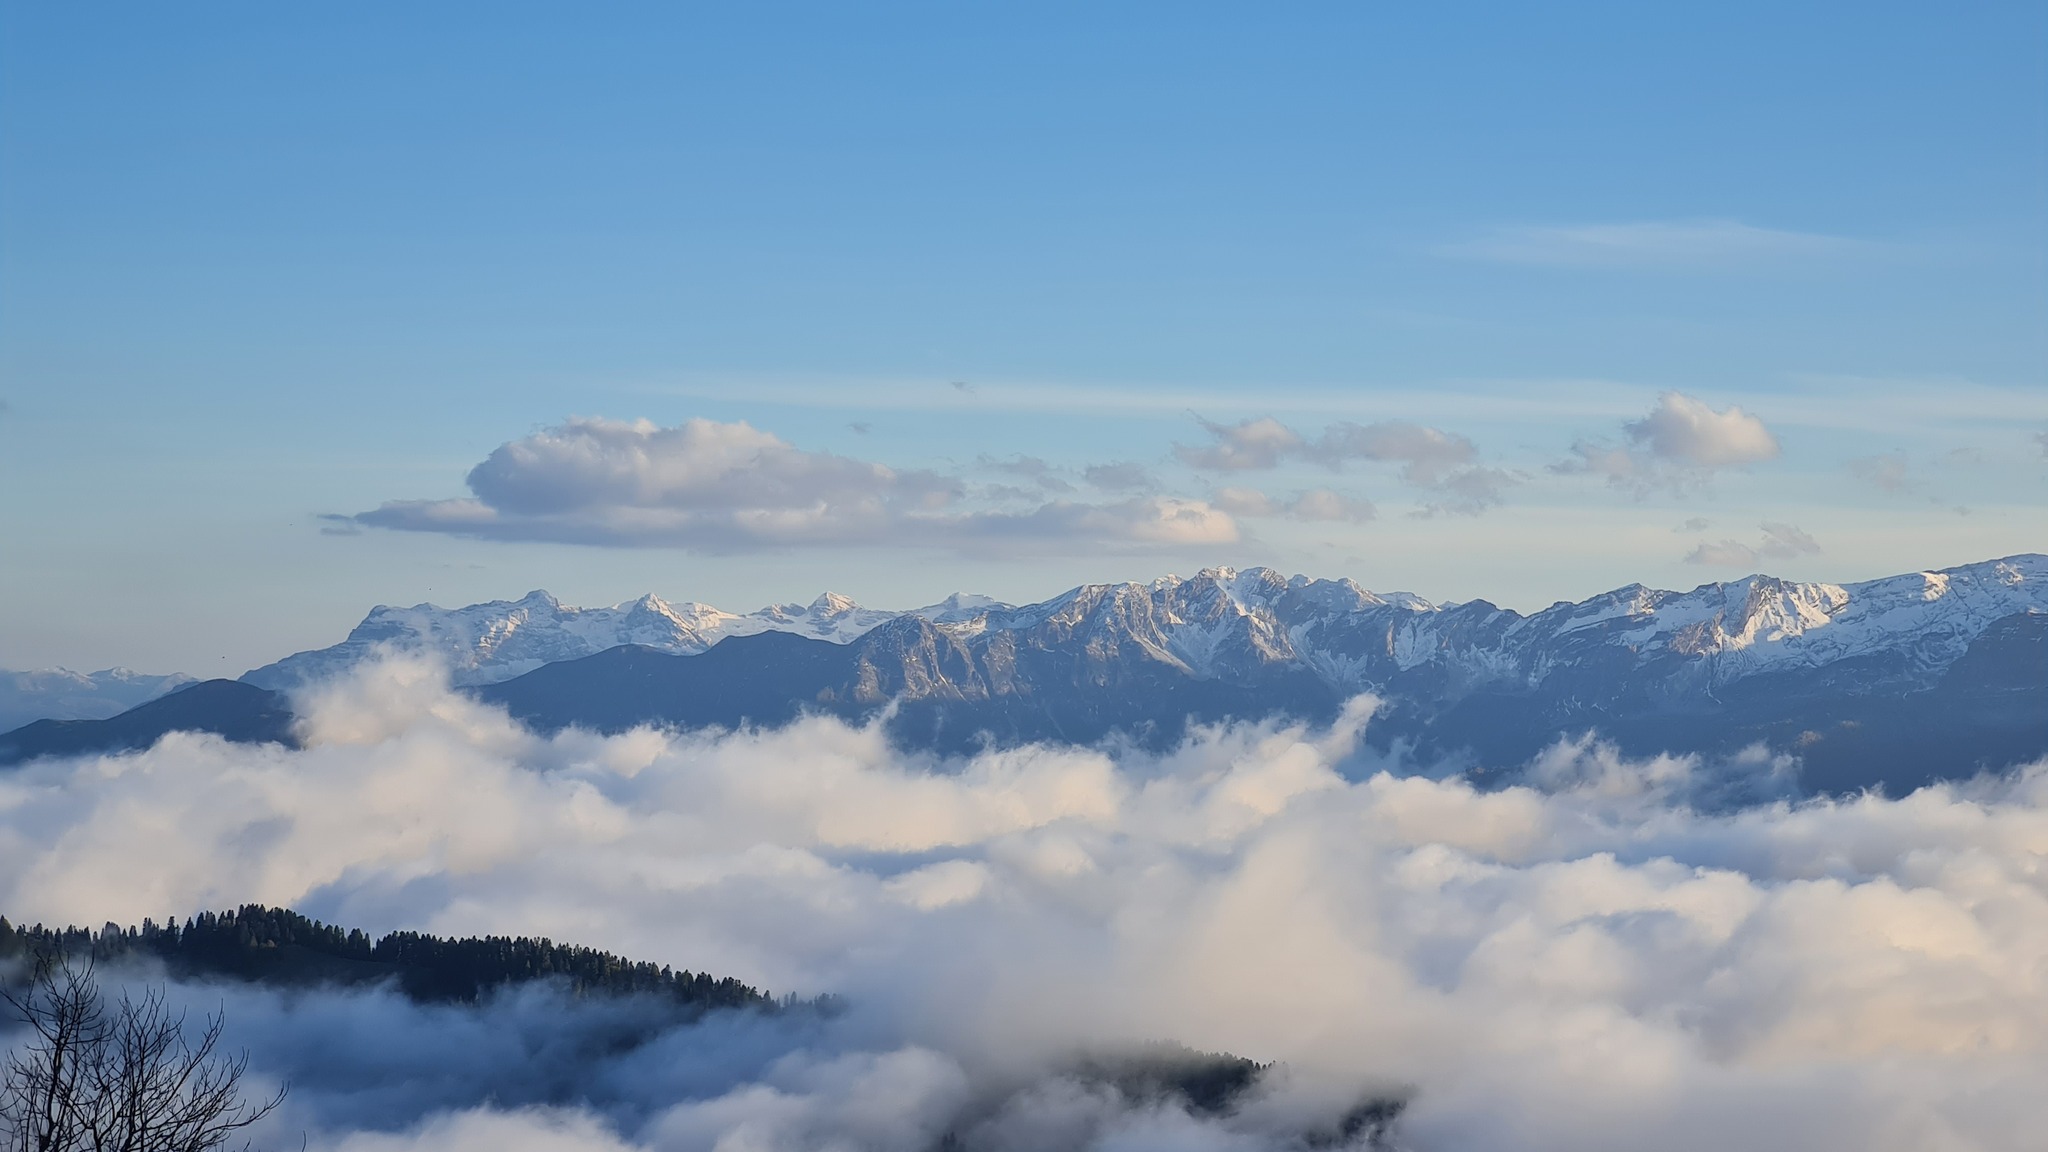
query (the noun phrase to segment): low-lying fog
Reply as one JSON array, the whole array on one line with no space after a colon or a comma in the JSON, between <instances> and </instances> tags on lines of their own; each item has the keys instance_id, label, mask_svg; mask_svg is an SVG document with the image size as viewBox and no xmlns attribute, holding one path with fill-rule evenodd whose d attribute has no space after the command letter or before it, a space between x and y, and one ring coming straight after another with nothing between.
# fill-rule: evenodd
<instances>
[{"instance_id":1,"label":"low-lying fog","mask_svg":"<svg viewBox=\"0 0 2048 1152\"><path fill-rule=\"evenodd\" d=\"M2021 1149L2048 1126L2048 766L1909 795L1701 810L1690 799L1769 763L1626 762L1596 743L1560 746L1504 791L1378 771L1357 752L1369 700L1330 731L1249 725L1203 731L1168 756L1043 746L942 764L896 753L877 730L817 719L759 733L538 737L444 687L431 668L394 661L309 698L305 751L175 735L145 754L38 763L0 776L0 911L19 922L122 924L259 901L371 931L541 935L799 994L841 993L846 1013L730 1014L666 1025L644 1005L525 986L475 1007L416 1005L393 992L174 986L199 1013L225 1004L229 1044L250 1049L252 1077L293 1086L268 1141L324 1149L922 1149L950 1131L965 1149L1256 1149L1300 1146L1365 1098L1406 1098L1394 1143L1417 1150ZM1253 1098L1211 1117L1055 1074L1078 1054L1156 1038L1277 1063Z\"/></svg>"}]
</instances>

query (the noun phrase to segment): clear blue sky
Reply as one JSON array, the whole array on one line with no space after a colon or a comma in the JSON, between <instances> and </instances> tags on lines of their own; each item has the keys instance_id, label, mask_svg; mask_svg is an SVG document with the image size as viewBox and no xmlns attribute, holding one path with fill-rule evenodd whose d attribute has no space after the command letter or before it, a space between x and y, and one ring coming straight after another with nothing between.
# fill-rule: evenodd
<instances>
[{"instance_id":1,"label":"clear blue sky","mask_svg":"<svg viewBox=\"0 0 2048 1152\"><path fill-rule=\"evenodd\" d=\"M53 4L4 2L0 21L0 667L124 665L219 674L334 640L374 602L466 602L546 587L571 602L612 602L646 591L742 610L831 588L897 608L961 588L1033 600L1075 583L1249 562L1527 608L1633 581L1680 587L1754 570L1840 581L2048 547L2048 5L2030 4L536 5ZM616 526L646 508L595 504L540 524L504 505L495 539L374 513L391 501L466 499L470 468L571 418L745 423L786 443L799 472L828 455L951 483L944 525L908 513L861 535L708 535L690 518L753 481L647 497L685 526L637 536ZM1335 463L1315 447L1336 423L1433 429L1465 456L1364 449ZM1264 416L1300 439L1263 467L1218 467L1213 449ZM1660 440L1655 415L1709 411L1736 440ZM1194 538L1147 535L1148 500L1209 510ZM1135 487L1090 486L1087 467L1138 464ZM997 547L967 519L1008 509ZM1486 491L1459 509L1458 476Z\"/></svg>"}]
</instances>

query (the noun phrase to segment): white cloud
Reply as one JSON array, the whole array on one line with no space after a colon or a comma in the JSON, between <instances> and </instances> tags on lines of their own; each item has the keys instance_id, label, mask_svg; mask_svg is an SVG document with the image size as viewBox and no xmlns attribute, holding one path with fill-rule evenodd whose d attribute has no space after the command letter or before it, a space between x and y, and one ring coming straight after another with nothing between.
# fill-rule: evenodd
<instances>
[{"instance_id":1,"label":"white cloud","mask_svg":"<svg viewBox=\"0 0 2048 1152\"><path fill-rule=\"evenodd\" d=\"M1469 438L1407 421L1387 421L1366 425L1349 422L1333 423L1313 440L1270 417L1228 425L1200 421L1212 437L1209 445L1176 445L1176 454L1192 467L1228 471L1270 470L1290 461L1314 462L1337 470L1354 461L1398 463L1403 481L1436 497L1424 503L1417 515L1461 514L1474 516L1501 502L1506 489L1521 482L1512 472L1477 465L1478 450Z\"/></svg>"},{"instance_id":2,"label":"white cloud","mask_svg":"<svg viewBox=\"0 0 2048 1152\"><path fill-rule=\"evenodd\" d=\"M401 530L444 533L496 540L531 540L625 547L680 547L715 553L783 547L894 545L986 552L1024 546L1038 548L1147 547L1228 542L1238 537L1228 514L1198 501L1153 497L1098 505L1056 499L1026 512L962 509L965 486L955 477L802 450L746 424L693 419L675 427L600 419L577 419L501 446L468 474L471 498L393 501L350 518L354 523ZM1041 493L1072 490L1040 459L983 462L994 470L1031 479Z\"/></svg>"},{"instance_id":3,"label":"white cloud","mask_svg":"<svg viewBox=\"0 0 2048 1152\"><path fill-rule=\"evenodd\" d=\"M951 504L961 494L959 481L924 471L905 472L832 454L806 452L749 425L693 419L670 429L642 421L576 419L497 448L467 476L473 499L390 502L356 520L381 527L495 538L617 545L692 545L720 551L775 544L848 543L873 539Z\"/></svg>"},{"instance_id":4,"label":"white cloud","mask_svg":"<svg viewBox=\"0 0 2048 1152\"><path fill-rule=\"evenodd\" d=\"M1353 459L1400 462L1404 480L1425 487L1438 484L1456 468L1476 461L1479 452L1469 438L1406 421L1386 421L1368 425L1344 422L1330 426L1313 446L1310 456L1325 463L1338 464Z\"/></svg>"},{"instance_id":5,"label":"white cloud","mask_svg":"<svg viewBox=\"0 0 2048 1152\"><path fill-rule=\"evenodd\" d=\"M1840 256L1868 247L1857 242L1824 235L1758 227L1731 220L1709 219L1516 228L1504 229L1491 236L1445 247L1441 253L1455 257L1521 264L1588 267L1714 268Z\"/></svg>"},{"instance_id":6,"label":"white cloud","mask_svg":"<svg viewBox=\"0 0 2048 1152\"><path fill-rule=\"evenodd\" d=\"M1211 503L1233 515L1251 518L1283 517L1306 521L1363 523L1375 519L1377 512L1371 502L1322 487L1298 493L1290 499L1280 500L1258 490L1243 488L1222 488L1212 494Z\"/></svg>"},{"instance_id":7,"label":"white cloud","mask_svg":"<svg viewBox=\"0 0 2048 1152\"><path fill-rule=\"evenodd\" d=\"M1718 470L1776 459L1780 453L1778 441L1761 419L1735 405L1719 410L1682 392L1664 392L1647 415L1622 425L1626 445L1587 439L1573 445L1571 458L1552 466L1553 472L1603 475L1611 484L1644 494L1658 486L1680 491L1703 484Z\"/></svg>"},{"instance_id":8,"label":"white cloud","mask_svg":"<svg viewBox=\"0 0 2048 1152\"><path fill-rule=\"evenodd\" d=\"M1307 446L1299 434L1273 418L1265 417L1228 425L1199 420L1211 437L1211 442L1201 445L1175 445L1175 453L1185 463L1194 468L1225 471L1262 470L1275 468L1284 460L1301 452Z\"/></svg>"},{"instance_id":9,"label":"white cloud","mask_svg":"<svg viewBox=\"0 0 2048 1152\"><path fill-rule=\"evenodd\" d=\"M1718 542L1703 542L1684 558L1686 563L1730 567L1749 567L1767 559L1792 559L1800 556L1819 553L1822 549L1813 537L1796 526L1780 522L1766 522L1760 526L1763 536L1759 543L1751 545L1725 539Z\"/></svg>"},{"instance_id":10,"label":"white cloud","mask_svg":"<svg viewBox=\"0 0 2048 1152\"><path fill-rule=\"evenodd\" d=\"M1623 426L1630 439L1659 459L1699 468L1718 468L1776 459L1780 451L1777 441L1760 419L1735 406L1718 411L1701 401L1675 391L1663 393L1649 415Z\"/></svg>"},{"instance_id":11,"label":"white cloud","mask_svg":"<svg viewBox=\"0 0 2048 1152\"><path fill-rule=\"evenodd\" d=\"M0 903L14 919L94 923L246 901L292 904L332 922L456 933L540 933L788 990L845 992L853 1009L831 1020L722 1016L694 1026L649 1016L647 1006L526 990L477 1009L411 1005L389 993L273 993L220 985L178 991L204 1009L227 997L231 1043L251 1047L253 1076L293 1080L284 1124L322 1149L643 1149L920 1147L951 1125L974 1151L1019 1147L1290 1149L1366 1093L1409 1091L1398 1145L1420 1152L1467 1148L1909 1152L2030 1146L2048 1117L2038 1086L2048 1071L2048 896L2038 883L2039 846L2048 836L2048 765L1969 785L1705 814L1686 803L1708 766L1683 756L1631 761L1590 740L1552 748L1517 786L1483 792L1460 780L1374 774L1356 759L1361 710L1330 731L1254 726L1209 729L1163 756L1062 747L992 751L943 765L893 752L880 731L821 720L732 735L535 736L401 667L384 667L306 702L308 748L297 753L178 735L139 755L34 764L0 777ZM1225 1118L1124 1099L1059 1076L1060 1059L1090 1045L1164 1037L1278 1062L1269 1091Z\"/></svg>"}]
</instances>

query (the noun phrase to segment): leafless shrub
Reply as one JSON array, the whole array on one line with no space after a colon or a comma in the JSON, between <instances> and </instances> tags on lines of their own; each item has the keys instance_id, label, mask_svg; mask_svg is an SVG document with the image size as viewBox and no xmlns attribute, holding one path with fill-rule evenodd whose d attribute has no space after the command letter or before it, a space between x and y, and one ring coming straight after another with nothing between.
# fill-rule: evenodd
<instances>
[{"instance_id":1,"label":"leafless shrub","mask_svg":"<svg viewBox=\"0 0 2048 1152\"><path fill-rule=\"evenodd\" d=\"M91 961L79 965L62 955L37 958L25 988L0 990L0 996L27 1032L0 1068L0 1152L213 1152L279 1107L284 1091L256 1104L245 1101L239 1088L248 1062L247 1052L231 1057L218 1053L225 1016L211 1014L194 1039L187 1036L184 1014L171 1011L160 986L135 999L124 992L118 1005L109 1006L98 989Z\"/></svg>"}]
</instances>

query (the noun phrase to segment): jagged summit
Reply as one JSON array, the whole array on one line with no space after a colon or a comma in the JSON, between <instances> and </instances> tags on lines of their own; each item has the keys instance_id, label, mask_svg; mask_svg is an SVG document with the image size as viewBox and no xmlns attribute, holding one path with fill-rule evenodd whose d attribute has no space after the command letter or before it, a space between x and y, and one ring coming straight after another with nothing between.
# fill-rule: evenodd
<instances>
[{"instance_id":1,"label":"jagged summit","mask_svg":"<svg viewBox=\"0 0 2048 1152\"><path fill-rule=\"evenodd\" d=\"M2048 611L2048 556L2026 555L1845 585L1790 581L1759 574L1676 592L1634 584L1525 615L1480 600L1440 605L1408 592L1374 592L1352 581L1221 566L1140 582L1081 585L1039 603L1018 606L964 593L907 613L870 609L837 592L739 615L697 602L671 604L652 594L608 608L567 607L545 591L456 609L378 606L337 646L287 657L243 677L260 686L285 689L345 669L385 645L434 653L448 661L458 684L487 684L628 643L682 656L700 653L724 638L776 631L847 645L900 616L917 617L959 639L996 634L1033 634L1046 643L1075 643L1108 654L1128 651L1199 678L1240 678L1268 666L1300 667L1336 688L1357 691L1427 664L1459 684L1511 679L1534 683L1593 658L1649 662L1669 657L1701 661L1706 683L1722 683L1769 671L1891 652L1920 674L1947 666L1996 620L2017 611Z\"/></svg>"},{"instance_id":2,"label":"jagged summit","mask_svg":"<svg viewBox=\"0 0 2048 1152\"><path fill-rule=\"evenodd\" d=\"M545 590L534 590L518 599L492 601L451 609L423 603L411 607L375 606L339 645L297 653L243 675L242 680L268 689L290 689L336 674L387 648L430 654L447 661L456 684L479 685L503 681L546 665L629 644L675 654L699 654L726 637L776 631L845 644L901 613L864 608L842 594L826 592L808 604L773 605L741 615L693 601L672 604L651 593L610 607L584 608L565 605ZM985 597L956 596L952 600L954 615L978 613L1002 605Z\"/></svg>"},{"instance_id":3,"label":"jagged summit","mask_svg":"<svg viewBox=\"0 0 2048 1152\"><path fill-rule=\"evenodd\" d=\"M1353 582L1220 567L1151 581L1081 585L1042 602L1015 606L964 593L906 613L868 609L836 594L741 614L646 596L604 609L567 607L544 593L457 609L379 607L335 647L295 655L244 677L257 687L289 687L339 672L387 647L435 654L474 692L540 728L775 723L808 710L887 720L893 736L919 748L962 749L987 739L1091 741L1114 733L1163 745L1195 722L1278 716L1327 720L1352 695L1369 691L1385 702L1367 737L1491 771L1522 765L1548 742L1596 731L1633 751L1731 754L1755 744L1796 753L1817 788L1899 786L2048 755L2048 556L2029 555L1841 585L1755 575L1674 592L1633 585L1525 615L1481 600L1439 605L1410 594L1372 592ZM189 722L187 703L151 720L161 731Z\"/></svg>"}]
</instances>

